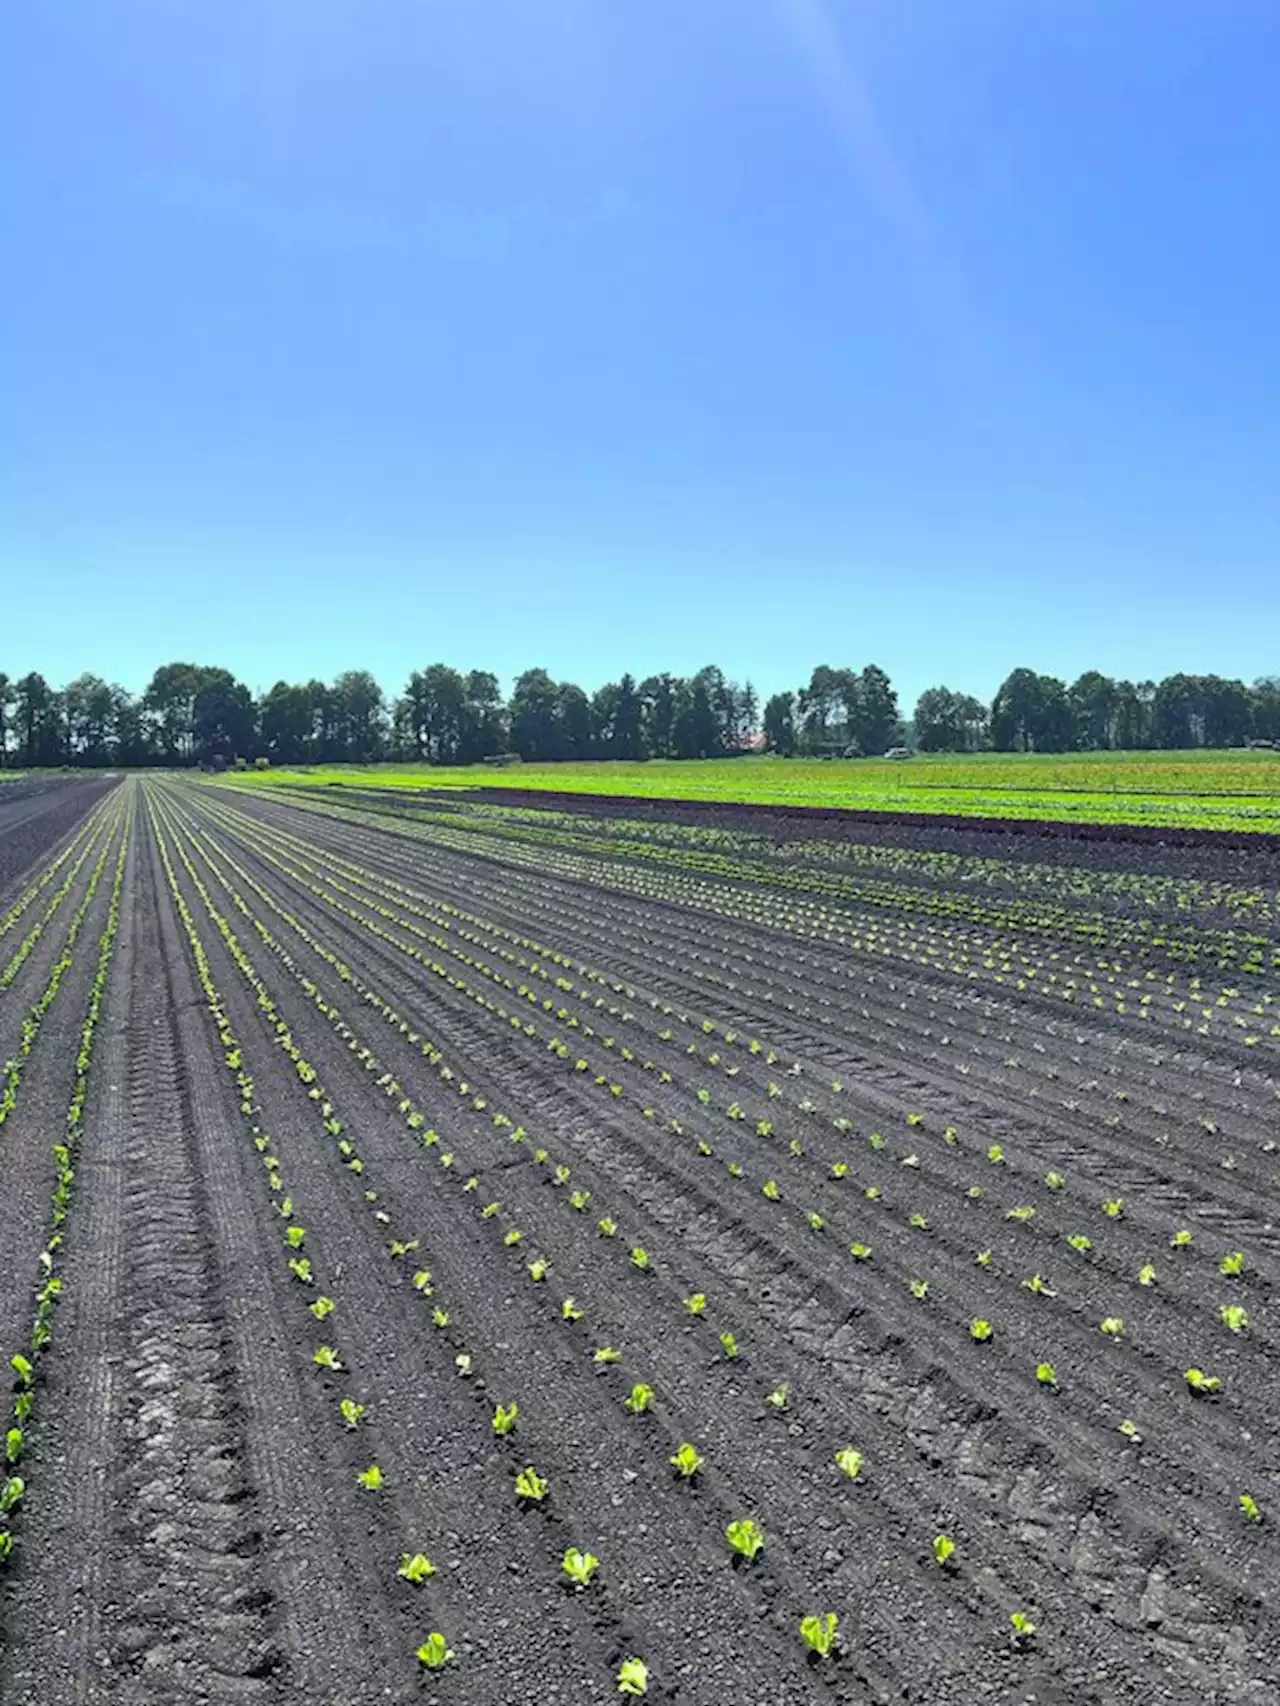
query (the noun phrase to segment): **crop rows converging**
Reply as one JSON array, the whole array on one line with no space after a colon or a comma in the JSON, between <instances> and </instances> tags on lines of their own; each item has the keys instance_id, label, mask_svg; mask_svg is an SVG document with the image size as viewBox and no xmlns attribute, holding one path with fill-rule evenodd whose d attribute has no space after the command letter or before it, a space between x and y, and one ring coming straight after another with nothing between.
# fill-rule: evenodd
<instances>
[{"instance_id":1,"label":"crop rows converging","mask_svg":"<svg viewBox=\"0 0 1280 1706\"><path fill-rule=\"evenodd\" d=\"M1148 1701L1268 1701L1280 1664L1276 1629L1280 1336L1271 1306L1280 1272L1276 882L1255 858L1214 872L1071 852L1056 861L892 845L480 805L257 794L157 777L125 785L24 889L0 948L25 949L30 1004L15 1034L19 1108L42 1026L85 933L100 946L73 997L96 1022L123 908L127 966L95 1124L90 1027L48 1187L52 1238L30 1250L37 1326L121 1247L120 1273L71 1315L65 1378L16 1362L24 1450L54 1460L94 1332L123 1348L95 1445L124 1501L93 1506L107 1553L119 1553L132 1612L40 1517L37 1473L16 1536L9 1700L70 1701L103 1650L137 1702L186 1697L203 1673L235 1698L518 1702L642 1695L686 1701ZM77 1671L36 1692L41 1571L65 1577ZM121 1161L69 1198L89 1082L85 1151Z\"/></svg>"}]
</instances>

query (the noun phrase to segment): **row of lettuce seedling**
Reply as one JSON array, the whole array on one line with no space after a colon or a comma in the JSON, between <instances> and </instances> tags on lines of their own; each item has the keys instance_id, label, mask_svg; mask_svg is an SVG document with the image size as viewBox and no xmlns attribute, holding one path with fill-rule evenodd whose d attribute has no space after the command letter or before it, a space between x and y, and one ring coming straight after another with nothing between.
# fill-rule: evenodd
<instances>
[{"instance_id":1,"label":"row of lettuce seedling","mask_svg":"<svg viewBox=\"0 0 1280 1706\"><path fill-rule=\"evenodd\" d=\"M26 1349L14 1352L8 1362L13 1378L12 1421L4 1437L4 1468L0 1472L0 1566L12 1556L15 1547L14 1524L28 1487L20 1471L27 1449L28 1437L37 1406L40 1365L53 1342L56 1311L63 1292L62 1256L66 1224L75 1181L75 1160L81 1144L97 1033L114 955L130 837L130 823L118 827L120 839L107 918L99 943L97 961L80 1030L73 1089L65 1112L63 1140L53 1147L54 1175L46 1240L39 1256L33 1318ZM77 919L82 921L110 846L108 841ZM68 963L73 937L64 953Z\"/></svg>"}]
</instances>

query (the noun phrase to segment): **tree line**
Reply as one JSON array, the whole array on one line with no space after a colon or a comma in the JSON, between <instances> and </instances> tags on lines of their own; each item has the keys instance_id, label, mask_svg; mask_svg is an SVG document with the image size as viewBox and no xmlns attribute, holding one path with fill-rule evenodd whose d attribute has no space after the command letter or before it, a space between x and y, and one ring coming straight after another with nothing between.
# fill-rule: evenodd
<instances>
[{"instance_id":1,"label":"tree line","mask_svg":"<svg viewBox=\"0 0 1280 1706\"><path fill-rule=\"evenodd\" d=\"M37 672L14 679L0 671L0 763L14 766L177 766L263 760L275 764L426 760L438 764L468 764L514 755L527 762L595 759L704 758L764 749L788 756L877 755L908 743L924 751L1037 751L1233 747L1255 740L1280 742L1280 678L1266 678L1251 685L1214 676L1173 675L1157 683L1118 681L1091 670L1071 684L1019 667L1006 678L990 704L943 686L922 693L906 724L889 675L874 663L860 670L820 664L801 688L772 695L761 707L751 682L737 683L712 664L690 676L628 674L589 693L576 683L558 682L543 668L525 670L504 699L496 674L435 664L411 674L401 694L389 699L368 670L346 670L332 682L276 683L258 698L226 669L172 662L157 669L141 695L87 673L56 690Z\"/></svg>"}]
</instances>

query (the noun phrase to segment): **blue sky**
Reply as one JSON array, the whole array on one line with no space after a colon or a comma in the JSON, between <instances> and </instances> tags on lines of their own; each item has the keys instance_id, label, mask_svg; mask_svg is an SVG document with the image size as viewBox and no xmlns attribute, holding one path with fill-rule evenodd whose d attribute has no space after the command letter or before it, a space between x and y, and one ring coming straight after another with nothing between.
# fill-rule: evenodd
<instances>
[{"instance_id":1,"label":"blue sky","mask_svg":"<svg viewBox=\"0 0 1280 1706\"><path fill-rule=\"evenodd\" d=\"M252 684L371 667L389 689L435 658L511 673L534 662L582 683L715 661L767 691L798 682L815 662L885 665L905 700L939 681L988 696L1011 666L1153 677L1180 668L1245 676L1280 670L1280 7L1266 0L319 0L98 0L5 9L0 242L0 667L64 679L86 667L136 687L166 658L225 663Z\"/></svg>"}]
</instances>

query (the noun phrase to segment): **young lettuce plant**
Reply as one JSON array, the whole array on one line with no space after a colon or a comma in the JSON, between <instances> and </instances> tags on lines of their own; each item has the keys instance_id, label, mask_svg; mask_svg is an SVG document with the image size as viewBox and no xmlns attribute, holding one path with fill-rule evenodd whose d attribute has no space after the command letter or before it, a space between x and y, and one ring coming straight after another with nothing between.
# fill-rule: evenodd
<instances>
[{"instance_id":1,"label":"young lettuce plant","mask_svg":"<svg viewBox=\"0 0 1280 1706\"><path fill-rule=\"evenodd\" d=\"M698 1291L683 1300L686 1311L693 1317L699 1317L705 1313L707 1305L707 1297Z\"/></svg>"},{"instance_id":2,"label":"young lettuce plant","mask_svg":"<svg viewBox=\"0 0 1280 1706\"><path fill-rule=\"evenodd\" d=\"M809 1614L802 1619L799 1628L801 1638L808 1651L820 1658L828 1658L833 1651L837 1641L838 1619L834 1611L823 1614Z\"/></svg>"},{"instance_id":3,"label":"young lettuce plant","mask_svg":"<svg viewBox=\"0 0 1280 1706\"><path fill-rule=\"evenodd\" d=\"M864 1454L851 1446L847 1445L836 1449L834 1455L835 1461L842 1474L852 1480L858 1479L865 1463Z\"/></svg>"},{"instance_id":4,"label":"young lettuce plant","mask_svg":"<svg viewBox=\"0 0 1280 1706\"><path fill-rule=\"evenodd\" d=\"M945 1534L939 1534L933 1540L932 1547L934 1558L939 1567L945 1569L954 1568L951 1561L956 1551L956 1543L951 1537Z\"/></svg>"},{"instance_id":5,"label":"young lettuce plant","mask_svg":"<svg viewBox=\"0 0 1280 1706\"><path fill-rule=\"evenodd\" d=\"M766 1395L765 1402L779 1412L787 1410L789 1398L789 1382L783 1381Z\"/></svg>"},{"instance_id":6,"label":"young lettuce plant","mask_svg":"<svg viewBox=\"0 0 1280 1706\"><path fill-rule=\"evenodd\" d=\"M596 1364L607 1365L620 1361L622 1353L615 1347L607 1345L596 1350L593 1354L593 1359Z\"/></svg>"},{"instance_id":7,"label":"young lettuce plant","mask_svg":"<svg viewBox=\"0 0 1280 1706\"><path fill-rule=\"evenodd\" d=\"M668 1461L676 1470L680 1478L687 1481L691 1480L703 1466L705 1460L691 1443L685 1441Z\"/></svg>"},{"instance_id":8,"label":"young lettuce plant","mask_svg":"<svg viewBox=\"0 0 1280 1706\"><path fill-rule=\"evenodd\" d=\"M1221 1390L1222 1382L1220 1377L1209 1375L1200 1369L1195 1367L1186 1370L1184 1377L1193 1395L1209 1398L1215 1398Z\"/></svg>"},{"instance_id":9,"label":"young lettuce plant","mask_svg":"<svg viewBox=\"0 0 1280 1706\"><path fill-rule=\"evenodd\" d=\"M418 1661L426 1670L442 1670L454 1657L454 1651L448 1646L445 1636L439 1632L432 1632L416 1651Z\"/></svg>"},{"instance_id":10,"label":"young lettuce plant","mask_svg":"<svg viewBox=\"0 0 1280 1706\"><path fill-rule=\"evenodd\" d=\"M569 1322L574 1322L582 1319L584 1312L576 1303L573 1297L569 1296L564 1299L561 1308L562 1319Z\"/></svg>"},{"instance_id":11,"label":"young lettuce plant","mask_svg":"<svg viewBox=\"0 0 1280 1706\"><path fill-rule=\"evenodd\" d=\"M373 1464L363 1471L359 1472L356 1478L359 1485L369 1491L378 1491L382 1489L385 1479L379 1465Z\"/></svg>"},{"instance_id":12,"label":"young lettuce plant","mask_svg":"<svg viewBox=\"0 0 1280 1706\"><path fill-rule=\"evenodd\" d=\"M325 1296L320 1296L307 1306L316 1319L322 1321L332 1313L336 1306L332 1298Z\"/></svg>"},{"instance_id":13,"label":"young lettuce plant","mask_svg":"<svg viewBox=\"0 0 1280 1706\"><path fill-rule=\"evenodd\" d=\"M599 1566L599 1560L594 1554L571 1547L565 1552L561 1566L562 1571L572 1585L579 1590L588 1588Z\"/></svg>"},{"instance_id":14,"label":"young lettuce plant","mask_svg":"<svg viewBox=\"0 0 1280 1706\"><path fill-rule=\"evenodd\" d=\"M1036 1375L1038 1383L1056 1391L1058 1385L1056 1372L1051 1362L1044 1361L1037 1364Z\"/></svg>"},{"instance_id":15,"label":"young lettuce plant","mask_svg":"<svg viewBox=\"0 0 1280 1706\"><path fill-rule=\"evenodd\" d=\"M1260 1524L1263 1520L1263 1514L1255 1499L1248 1493L1243 1493L1238 1496L1242 1513L1246 1520L1254 1524Z\"/></svg>"},{"instance_id":16,"label":"young lettuce plant","mask_svg":"<svg viewBox=\"0 0 1280 1706\"><path fill-rule=\"evenodd\" d=\"M1248 1311L1244 1307L1237 1305L1222 1305L1219 1311L1221 1321L1233 1333L1239 1333L1248 1327L1249 1323Z\"/></svg>"},{"instance_id":17,"label":"young lettuce plant","mask_svg":"<svg viewBox=\"0 0 1280 1706\"><path fill-rule=\"evenodd\" d=\"M624 1401L624 1407L630 1414L637 1415L643 1414L650 1408L654 1395L653 1388L643 1383L635 1383Z\"/></svg>"},{"instance_id":18,"label":"young lettuce plant","mask_svg":"<svg viewBox=\"0 0 1280 1706\"><path fill-rule=\"evenodd\" d=\"M402 1555L397 1571L398 1576L413 1584L420 1584L431 1576L437 1573L435 1565L423 1554L406 1554Z\"/></svg>"},{"instance_id":19,"label":"young lettuce plant","mask_svg":"<svg viewBox=\"0 0 1280 1706\"><path fill-rule=\"evenodd\" d=\"M747 1517L730 1522L725 1529L725 1538L734 1554L743 1558L749 1563L753 1562L765 1545L765 1534L754 1519Z\"/></svg>"},{"instance_id":20,"label":"young lettuce plant","mask_svg":"<svg viewBox=\"0 0 1280 1706\"><path fill-rule=\"evenodd\" d=\"M530 1466L518 1473L515 1478L515 1490L518 1499L539 1505L546 1497L549 1490L549 1482L538 1474L534 1467Z\"/></svg>"},{"instance_id":21,"label":"young lettuce plant","mask_svg":"<svg viewBox=\"0 0 1280 1706\"><path fill-rule=\"evenodd\" d=\"M735 1335L730 1330L719 1334L719 1341L726 1359L731 1360L736 1360L740 1354Z\"/></svg>"},{"instance_id":22,"label":"young lettuce plant","mask_svg":"<svg viewBox=\"0 0 1280 1706\"><path fill-rule=\"evenodd\" d=\"M1238 1277L1243 1273L1244 1265L1244 1253L1236 1251L1224 1255L1219 1264L1219 1270L1221 1274L1231 1277Z\"/></svg>"},{"instance_id":23,"label":"young lettuce plant","mask_svg":"<svg viewBox=\"0 0 1280 1706\"><path fill-rule=\"evenodd\" d=\"M508 1436L514 1431L519 1411L517 1403L513 1402L509 1406L497 1405L492 1419L492 1427L494 1432L501 1437Z\"/></svg>"},{"instance_id":24,"label":"young lettuce plant","mask_svg":"<svg viewBox=\"0 0 1280 1706\"><path fill-rule=\"evenodd\" d=\"M1012 1638L1015 1644L1023 1647L1029 1646L1034 1639L1036 1632L1036 1626L1026 1613L1017 1611L1010 1614L1010 1623L1012 1627Z\"/></svg>"},{"instance_id":25,"label":"young lettuce plant","mask_svg":"<svg viewBox=\"0 0 1280 1706\"><path fill-rule=\"evenodd\" d=\"M617 1691L623 1694L636 1696L647 1695L649 1668L642 1658L632 1656L623 1659L617 1674Z\"/></svg>"},{"instance_id":26,"label":"young lettuce plant","mask_svg":"<svg viewBox=\"0 0 1280 1706\"><path fill-rule=\"evenodd\" d=\"M334 1347L323 1343L315 1352L313 1358L314 1363L319 1366L335 1372L341 1370L343 1366Z\"/></svg>"}]
</instances>

